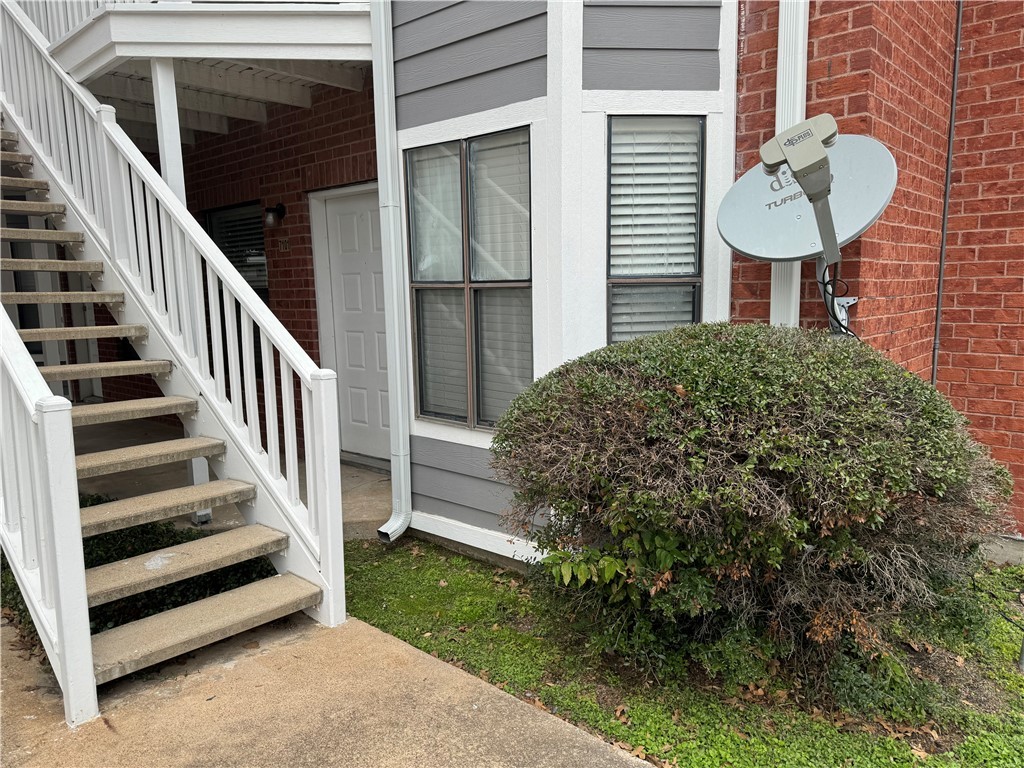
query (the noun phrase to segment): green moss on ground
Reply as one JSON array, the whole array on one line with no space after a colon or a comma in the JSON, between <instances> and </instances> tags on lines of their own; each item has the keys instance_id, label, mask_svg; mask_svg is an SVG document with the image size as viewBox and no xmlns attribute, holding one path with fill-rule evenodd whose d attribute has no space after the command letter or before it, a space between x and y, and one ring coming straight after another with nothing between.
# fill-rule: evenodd
<instances>
[{"instance_id":1,"label":"green moss on ground","mask_svg":"<svg viewBox=\"0 0 1024 768\"><path fill-rule=\"evenodd\" d=\"M997 711L986 713L960 701L957 691L936 684L911 686L912 695L932 697L916 704L921 715L909 724L861 713L827 712L792 701L801 695L776 678L737 689L735 681L707 680L676 665L678 671L651 685L619 661L587 651L587 639L542 589L535 588L522 575L489 566L419 541L406 540L388 550L375 542L350 542L346 550L348 608L353 616L631 750L651 757L654 765L701 767L809 766L865 768L915 765L999 768L1024 767L1024 679L1015 670L1020 638L1015 629L995 613L985 613L983 631L960 630L961 644L952 650L997 692ZM978 576L988 608L1024 583L1024 568L1006 568ZM958 636L954 626L946 626L947 635Z\"/></svg>"}]
</instances>

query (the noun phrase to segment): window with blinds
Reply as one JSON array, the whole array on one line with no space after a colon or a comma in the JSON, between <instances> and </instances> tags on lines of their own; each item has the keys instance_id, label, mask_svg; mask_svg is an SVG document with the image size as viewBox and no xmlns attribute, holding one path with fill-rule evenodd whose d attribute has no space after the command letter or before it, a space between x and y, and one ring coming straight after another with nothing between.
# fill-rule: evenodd
<instances>
[{"instance_id":1,"label":"window with blinds","mask_svg":"<svg viewBox=\"0 0 1024 768\"><path fill-rule=\"evenodd\" d=\"M699 320L699 288L701 276L701 247L704 119L699 117L665 116L610 117L609 134L609 201L608 215L609 341L614 343Z\"/></svg>"},{"instance_id":2,"label":"window with blinds","mask_svg":"<svg viewBox=\"0 0 1024 768\"><path fill-rule=\"evenodd\" d=\"M211 238L225 254L228 259L264 302L268 301L269 294L264 235L263 209L258 202L211 211L206 214L207 229Z\"/></svg>"},{"instance_id":3,"label":"window with blinds","mask_svg":"<svg viewBox=\"0 0 1024 768\"><path fill-rule=\"evenodd\" d=\"M529 130L525 128L406 151L405 158L409 220L409 236L417 357L418 413L473 425L494 425L511 400L533 380L530 224L530 175Z\"/></svg>"}]
</instances>

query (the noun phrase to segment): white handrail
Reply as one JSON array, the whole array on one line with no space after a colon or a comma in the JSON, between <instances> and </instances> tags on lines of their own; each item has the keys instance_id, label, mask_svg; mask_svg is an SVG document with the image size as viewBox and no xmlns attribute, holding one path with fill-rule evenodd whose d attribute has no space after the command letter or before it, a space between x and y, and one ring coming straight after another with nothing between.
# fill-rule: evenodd
<instances>
[{"instance_id":1,"label":"white handrail","mask_svg":"<svg viewBox=\"0 0 1024 768\"><path fill-rule=\"evenodd\" d=\"M344 621L344 602L337 389L335 372L319 368L241 276L117 124L113 108L100 104L48 55L48 40L13 2L0 2L3 23L0 27L0 103L60 192L90 234L89 243L106 261L105 275L118 278L132 307L137 307L150 327L151 339L158 338L191 388L199 394L201 413L209 414L228 443L232 471L258 486L256 505L298 541L282 555L286 567L318 581L325 595L317 616L328 625Z\"/></svg>"},{"instance_id":2,"label":"white handrail","mask_svg":"<svg viewBox=\"0 0 1024 768\"><path fill-rule=\"evenodd\" d=\"M0 311L0 411L3 416L3 439L0 443L0 544L16 578L64 695L66 720L74 726L98 715L93 668L73 445L70 402L51 393L6 312Z\"/></svg>"}]
</instances>

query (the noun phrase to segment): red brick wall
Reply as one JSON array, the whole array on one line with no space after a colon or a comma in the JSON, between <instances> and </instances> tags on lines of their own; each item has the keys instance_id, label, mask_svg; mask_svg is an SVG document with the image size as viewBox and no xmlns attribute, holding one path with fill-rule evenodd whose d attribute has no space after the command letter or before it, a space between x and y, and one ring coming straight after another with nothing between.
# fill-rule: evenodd
<instances>
[{"instance_id":1,"label":"red brick wall","mask_svg":"<svg viewBox=\"0 0 1024 768\"><path fill-rule=\"evenodd\" d=\"M976 435L991 447L993 456L1011 468L1016 480L1015 511L1024 526L1024 6L1019 2L981 2L970 0L965 4L955 133L954 160L940 350L939 387L971 421Z\"/></svg>"},{"instance_id":2,"label":"red brick wall","mask_svg":"<svg viewBox=\"0 0 1024 768\"><path fill-rule=\"evenodd\" d=\"M265 230L270 308L318 364L319 350L311 233L306 194L312 191L368 181L377 178L372 90L357 93L319 85L313 91L313 104L309 109L269 104L267 124L237 121L231 134L199 134L195 146L184 146L186 192L190 209L202 223L205 210L259 200L264 208L283 202L288 212L281 226ZM148 375L104 380L104 399L111 400L161 396L158 388ZM116 340L99 341L101 359L114 360L126 356L122 344ZM97 310L97 323L112 324L115 320L104 310Z\"/></svg>"},{"instance_id":3,"label":"red brick wall","mask_svg":"<svg viewBox=\"0 0 1024 768\"><path fill-rule=\"evenodd\" d=\"M929 374L951 81L955 7L951 0L932 3L812 1L809 26L807 116L829 112L836 117L841 133L872 135L893 152L899 171L899 185L887 212L863 237L843 249L842 275L861 302L852 309L853 327L864 340L921 375ZM757 148L774 134L775 81L778 5L772 0L749 0L740 4L741 28L738 82L737 175L758 163ZM735 256L732 316L739 321L768 320L770 291L770 267ZM822 325L826 319L814 280L812 262L803 264L801 324Z\"/></svg>"},{"instance_id":4,"label":"red brick wall","mask_svg":"<svg viewBox=\"0 0 1024 768\"><path fill-rule=\"evenodd\" d=\"M955 1L920 2L812 0L809 32L807 114L833 113L842 132L870 135L884 143L896 158L900 183L885 214L862 238L843 249L843 276L861 301L852 311L853 327L864 340L922 377L929 377L935 318L956 17ZM940 360L940 387L971 420L977 435L1017 477L1016 513L1024 525L1024 262L1024 117L1022 10L1020 2L965 2L954 183L946 273L946 296ZM774 133L778 0L741 0L738 75L737 176L757 163L758 147ZM736 255L734 259L732 317L738 321L768 321L771 268ZM825 321L810 262L803 269L801 324L818 326Z\"/></svg>"},{"instance_id":5,"label":"red brick wall","mask_svg":"<svg viewBox=\"0 0 1024 768\"><path fill-rule=\"evenodd\" d=\"M202 134L193 147L186 147L184 156L187 196L190 210L201 220L202 211L257 200L266 208L283 202L288 212L281 226L265 230L270 308L316 362L320 362L311 231L306 195L312 191L369 181L377 178L372 90L357 93L319 85L314 91L312 108L306 109L269 104L267 124L243 123L236 130L226 135Z\"/></svg>"}]
</instances>

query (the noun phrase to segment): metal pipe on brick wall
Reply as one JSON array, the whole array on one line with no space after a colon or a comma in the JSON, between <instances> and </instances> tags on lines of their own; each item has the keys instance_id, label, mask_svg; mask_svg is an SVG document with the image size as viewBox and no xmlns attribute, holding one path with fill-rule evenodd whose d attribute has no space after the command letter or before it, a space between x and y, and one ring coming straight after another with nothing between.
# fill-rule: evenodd
<instances>
[{"instance_id":1,"label":"metal pipe on brick wall","mask_svg":"<svg viewBox=\"0 0 1024 768\"><path fill-rule=\"evenodd\" d=\"M961 40L962 34L963 0L958 0L951 93L946 166L939 255L935 321L933 341L930 382L934 386L937 382L944 285L944 270L946 257L953 159Z\"/></svg>"}]
</instances>

